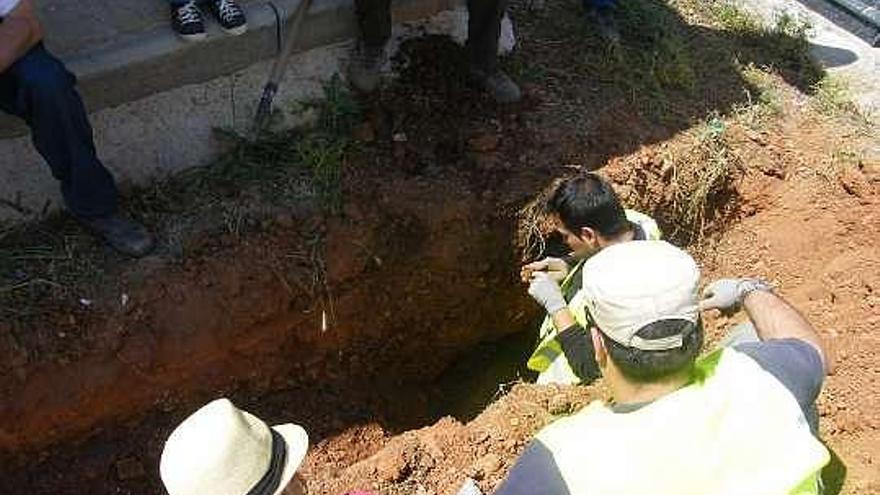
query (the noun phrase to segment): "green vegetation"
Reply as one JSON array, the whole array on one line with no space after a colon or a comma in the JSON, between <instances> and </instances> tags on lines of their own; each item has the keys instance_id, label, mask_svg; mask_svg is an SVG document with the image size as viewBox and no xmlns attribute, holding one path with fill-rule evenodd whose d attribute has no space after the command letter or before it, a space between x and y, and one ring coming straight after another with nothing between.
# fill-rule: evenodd
<instances>
[{"instance_id":1,"label":"green vegetation","mask_svg":"<svg viewBox=\"0 0 880 495\"><path fill-rule=\"evenodd\" d=\"M739 122L753 130L760 130L773 120L781 115L783 111L783 97L780 91L779 82L770 72L757 68L753 64L741 69L744 78L752 89L743 89L746 93L746 101L733 106L733 113Z\"/></svg>"},{"instance_id":2,"label":"green vegetation","mask_svg":"<svg viewBox=\"0 0 880 495\"><path fill-rule=\"evenodd\" d=\"M252 142L231 131L217 130L229 150L213 165L190 169L136 191L128 197L126 207L134 216L155 228L161 241L160 252L178 259L188 256L198 235L211 234L227 235L237 240L280 212L316 210L334 213L341 208L340 171L351 144L350 129L360 118L359 107L337 76L325 86L325 98L305 103L302 109L317 111L317 122L313 128L266 134L258 141ZM97 241L66 215L59 213L38 222L0 228L0 319L21 321L50 311L50 307L61 302L75 308L87 303L89 291L106 284L104 269L121 258Z\"/></svg>"}]
</instances>

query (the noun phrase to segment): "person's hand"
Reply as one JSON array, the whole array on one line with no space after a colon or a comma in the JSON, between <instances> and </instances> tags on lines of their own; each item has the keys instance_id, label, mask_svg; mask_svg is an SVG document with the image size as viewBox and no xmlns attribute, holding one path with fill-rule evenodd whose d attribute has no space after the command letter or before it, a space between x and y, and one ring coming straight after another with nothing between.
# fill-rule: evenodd
<instances>
[{"instance_id":1,"label":"person's hand","mask_svg":"<svg viewBox=\"0 0 880 495\"><path fill-rule=\"evenodd\" d=\"M552 257L548 257L525 265L521 268L521 278L524 283L530 283L533 273L540 272L545 272L554 280L561 283L569 273L569 267L563 259Z\"/></svg>"},{"instance_id":2,"label":"person's hand","mask_svg":"<svg viewBox=\"0 0 880 495\"><path fill-rule=\"evenodd\" d=\"M700 305L701 310L717 309L725 313L731 313L739 310L743 303L746 295L754 290L770 290L770 286L764 282L756 279L744 278L740 279L720 279L711 283L703 289Z\"/></svg>"},{"instance_id":3,"label":"person's hand","mask_svg":"<svg viewBox=\"0 0 880 495\"><path fill-rule=\"evenodd\" d=\"M551 315L565 308L566 304L561 290L558 283L547 272L539 271L533 273L528 290L529 295L533 297L541 306L543 306L547 313Z\"/></svg>"},{"instance_id":4,"label":"person's hand","mask_svg":"<svg viewBox=\"0 0 880 495\"><path fill-rule=\"evenodd\" d=\"M719 309L723 312L731 312L736 311L740 304L738 287L741 279L719 279L706 286L703 290L700 305L701 310Z\"/></svg>"}]
</instances>

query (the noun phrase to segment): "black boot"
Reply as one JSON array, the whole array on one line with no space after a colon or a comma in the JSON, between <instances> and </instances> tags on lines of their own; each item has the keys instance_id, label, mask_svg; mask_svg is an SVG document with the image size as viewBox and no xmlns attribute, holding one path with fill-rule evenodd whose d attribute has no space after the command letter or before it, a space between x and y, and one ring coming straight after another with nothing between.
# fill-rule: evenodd
<instances>
[{"instance_id":1,"label":"black boot","mask_svg":"<svg viewBox=\"0 0 880 495\"><path fill-rule=\"evenodd\" d=\"M134 257L141 257L150 253L155 248L155 239L144 226L117 213L105 217L85 219L80 217L79 221L96 235L101 238L117 251L123 254Z\"/></svg>"}]
</instances>

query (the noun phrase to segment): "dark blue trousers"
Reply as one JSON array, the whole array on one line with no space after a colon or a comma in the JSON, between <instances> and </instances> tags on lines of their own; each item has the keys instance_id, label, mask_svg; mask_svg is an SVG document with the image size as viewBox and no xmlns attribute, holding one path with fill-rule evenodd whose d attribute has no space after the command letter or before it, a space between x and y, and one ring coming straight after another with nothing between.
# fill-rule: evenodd
<instances>
[{"instance_id":1,"label":"dark blue trousers","mask_svg":"<svg viewBox=\"0 0 880 495\"><path fill-rule=\"evenodd\" d=\"M617 0L582 0L582 3L585 10L588 10L592 8L600 9L603 8L615 8L617 5Z\"/></svg>"},{"instance_id":2,"label":"dark blue trousers","mask_svg":"<svg viewBox=\"0 0 880 495\"><path fill-rule=\"evenodd\" d=\"M40 43L0 75L0 109L23 119L31 129L33 144L51 168L53 176L61 182L61 189L66 205L75 215L85 218L103 217L117 212L118 195L113 177L97 157L91 128L81 99L75 88L76 78L53 56Z\"/></svg>"}]
</instances>

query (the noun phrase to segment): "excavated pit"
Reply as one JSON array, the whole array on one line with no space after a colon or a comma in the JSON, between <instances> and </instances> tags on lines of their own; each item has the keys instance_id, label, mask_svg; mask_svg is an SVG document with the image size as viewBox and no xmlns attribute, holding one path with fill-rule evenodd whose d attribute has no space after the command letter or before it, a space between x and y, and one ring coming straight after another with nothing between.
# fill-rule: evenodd
<instances>
[{"instance_id":1,"label":"excavated pit","mask_svg":"<svg viewBox=\"0 0 880 495\"><path fill-rule=\"evenodd\" d=\"M111 456L156 440L121 436L129 428L145 422L156 426L148 434L158 436L200 404L217 396L229 396L241 405L272 420L296 417L317 440L363 420L379 421L390 432L418 426L438 417L444 403L432 383L466 350L523 329L538 314L515 278L518 262L512 246L512 219L463 177L445 176L433 180L416 177L358 181L369 185L371 194L350 193L344 216L320 223L301 218L249 233L247 242L205 246L210 255L179 265L140 266L120 272L120 286L104 288L87 315L76 315L80 334L51 342L34 342L46 360L31 359L2 377L4 402L0 416L5 467L84 441L112 450ZM25 491L29 484L10 473L0 476ZM66 459L62 451L49 470L59 469ZM158 445L152 444L145 457L155 459ZM76 338L82 346L74 350L63 346ZM128 301L123 308L119 302L122 292Z\"/></svg>"},{"instance_id":2,"label":"excavated pit","mask_svg":"<svg viewBox=\"0 0 880 495\"><path fill-rule=\"evenodd\" d=\"M793 186L806 159L788 149L777 130L756 139L748 129L735 125L716 143L688 129L710 109L731 107L745 97L739 76L710 77L713 99L684 97L682 122L651 123L632 107L627 93L610 102L578 80L560 77L558 84L575 95L532 84L522 105L496 108L463 82L460 49L450 42L428 38L408 53L413 71L404 71L389 91L365 103L363 123L353 130L359 146L346 158L340 173L343 211L330 215L305 204L277 210L257 221L200 235L186 242L185 256L165 251L149 259L106 266L110 282L82 297L89 303L44 314L38 324L0 324L0 475L6 494L162 494L156 467L165 437L182 418L207 401L223 395L271 423L294 421L306 426L315 448L305 468L314 478L315 493L341 493L338 488L382 482L385 494L447 493L462 476L483 471L486 487L498 481L534 430L554 415L572 411L593 392L515 389L511 400L494 405L469 428L446 419L418 433L396 434L431 424L448 413L467 420L492 399L500 384L517 377L540 313L518 280L520 211L554 178L578 168L604 168L627 205L654 215L674 241L683 246L696 239L694 225L711 240L690 245L712 277L758 271L769 276L790 274L789 286L820 322L850 313L826 311L824 293L798 279L800 270L824 278L823 265L833 265L832 248L816 253L817 263L806 268L782 247L794 237L806 243L835 234L835 214L851 225L869 225L873 186L844 184L843 191L819 189L814 198ZM709 155L730 149L751 162L737 163L727 178L706 188L698 217L681 210ZM523 50L562 72L580 52L525 40ZM790 212L828 196L837 209L805 211L789 226ZM439 449L448 458L449 473L419 471ZM830 382L838 397L850 397L850 374L841 373ZM826 402L834 433L847 436L857 421L839 420ZM814 214L829 225L806 234L799 230ZM761 231L765 240L780 236L786 241L755 248L752 231ZM760 211L774 208L780 196L785 208L759 219ZM570 122L573 100L588 107L573 112L585 120ZM829 132L800 135L799 142L812 143ZM429 492L411 484L434 476ZM724 239L726 230L742 222L744 230ZM761 264L776 255L780 266ZM864 259L875 259L868 243ZM717 261L715 248L730 261ZM876 239L876 228L861 240ZM850 353L862 344L852 339Z\"/></svg>"},{"instance_id":3,"label":"excavated pit","mask_svg":"<svg viewBox=\"0 0 880 495\"><path fill-rule=\"evenodd\" d=\"M15 325L0 334L0 391L5 398L0 408L0 477L11 493L103 493L121 481L133 483L136 494L159 490L153 471L164 439L176 423L204 402L223 395L270 422L295 420L306 427L315 443L362 424L378 424L386 434L424 426L449 413L471 418L497 393L499 383L517 378L534 336L530 333L541 315L519 281L521 209L555 177L567 173L572 143L557 148L558 133L530 115L542 103L530 96L520 105L498 108L467 84L461 49L445 38L426 37L403 49L406 66L392 89L364 103L363 124L353 130L362 145L347 157L340 172L343 210L330 215L308 205L277 210L262 220L199 235L186 242L186 257L166 250L141 262L112 264L104 285L88 296L88 304L50 313L35 324ZM597 166L618 144L612 139L591 146L586 165Z\"/></svg>"}]
</instances>

